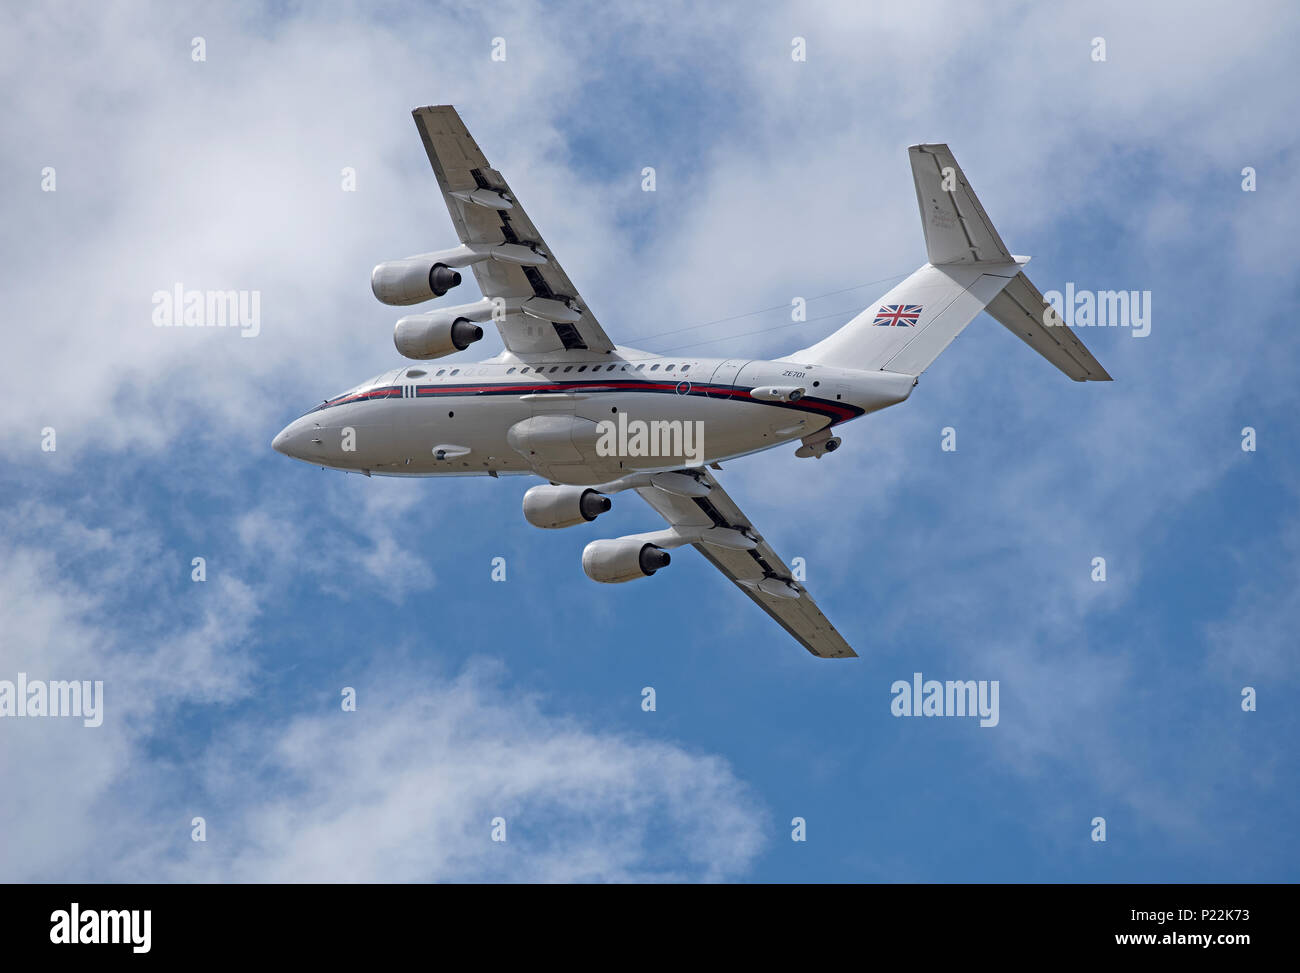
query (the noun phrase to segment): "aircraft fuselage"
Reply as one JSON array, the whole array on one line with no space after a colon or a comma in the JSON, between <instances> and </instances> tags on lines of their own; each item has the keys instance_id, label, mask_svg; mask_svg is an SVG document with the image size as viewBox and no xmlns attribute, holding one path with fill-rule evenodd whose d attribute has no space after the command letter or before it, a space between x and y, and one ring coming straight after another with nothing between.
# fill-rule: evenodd
<instances>
[{"instance_id":1,"label":"aircraft fuselage","mask_svg":"<svg viewBox=\"0 0 1300 973\"><path fill-rule=\"evenodd\" d=\"M560 483L596 484L633 472L677 469L685 465L716 462L802 439L829 427L907 399L914 377L882 371L858 371L780 361L649 356L623 348L585 358L571 352L551 360L523 360L507 353L482 363L410 362L321 404L286 427L273 441L277 451L320 466L379 475L408 476L538 474ZM691 452L664 455L670 423L689 424L684 443ZM756 397L792 388L804 390L795 401ZM628 435L649 428L651 441L638 443Z\"/></svg>"}]
</instances>

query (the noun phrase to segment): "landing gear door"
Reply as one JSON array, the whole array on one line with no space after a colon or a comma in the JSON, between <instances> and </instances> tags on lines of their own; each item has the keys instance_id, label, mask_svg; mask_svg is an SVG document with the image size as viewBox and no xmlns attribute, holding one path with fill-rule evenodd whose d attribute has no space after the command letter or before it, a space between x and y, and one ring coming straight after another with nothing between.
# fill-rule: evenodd
<instances>
[{"instance_id":1,"label":"landing gear door","mask_svg":"<svg viewBox=\"0 0 1300 973\"><path fill-rule=\"evenodd\" d=\"M718 388L710 388L709 396L717 398L729 398L728 392L742 368L751 360L739 359L725 360L717 366L710 380L710 385Z\"/></svg>"}]
</instances>

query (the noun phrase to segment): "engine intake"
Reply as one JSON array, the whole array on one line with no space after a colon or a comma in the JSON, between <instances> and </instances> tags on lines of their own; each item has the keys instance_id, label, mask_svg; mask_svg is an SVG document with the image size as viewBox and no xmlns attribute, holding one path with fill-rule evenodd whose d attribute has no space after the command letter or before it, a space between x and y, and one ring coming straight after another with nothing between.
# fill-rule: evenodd
<instances>
[{"instance_id":1,"label":"engine intake","mask_svg":"<svg viewBox=\"0 0 1300 973\"><path fill-rule=\"evenodd\" d=\"M545 484L532 487L524 494L523 507L525 517L531 525L545 529L557 529L592 521L601 514L611 509L612 504L609 498L592 489L583 487Z\"/></svg>"},{"instance_id":2,"label":"engine intake","mask_svg":"<svg viewBox=\"0 0 1300 973\"><path fill-rule=\"evenodd\" d=\"M613 539L592 541L583 549L582 562L583 570L592 580L603 583L621 583L652 575L658 570L668 565L671 559L668 552L652 544L632 538Z\"/></svg>"},{"instance_id":3,"label":"engine intake","mask_svg":"<svg viewBox=\"0 0 1300 973\"><path fill-rule=\"evenodd\" d=\"M439 358L465 349L483 337L483 328L456 313L456 308L418 315L409 315L398 320L394 332L394 343L399 353L408 358L422 360Z\"/></svg>"}]
</instances>

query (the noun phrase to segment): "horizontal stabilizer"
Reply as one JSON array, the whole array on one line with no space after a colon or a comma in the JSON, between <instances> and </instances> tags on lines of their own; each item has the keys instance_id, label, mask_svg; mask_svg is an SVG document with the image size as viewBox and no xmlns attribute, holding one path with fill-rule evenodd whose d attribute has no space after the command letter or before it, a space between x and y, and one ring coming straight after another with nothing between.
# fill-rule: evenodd
<instances>
[{"instance_id":1,"label":"horizontal stabilizer","mask_svg":"<svg viewBox=\"0 0 1300 973\"><path fill-rule=\"evenodd\" d=\"M987 312L1051 363L1075 381L1110 381L1111 377L1079 339L1045 300L1033 283L1021 272L987 305Z\"/></svg>"}]
</instances>

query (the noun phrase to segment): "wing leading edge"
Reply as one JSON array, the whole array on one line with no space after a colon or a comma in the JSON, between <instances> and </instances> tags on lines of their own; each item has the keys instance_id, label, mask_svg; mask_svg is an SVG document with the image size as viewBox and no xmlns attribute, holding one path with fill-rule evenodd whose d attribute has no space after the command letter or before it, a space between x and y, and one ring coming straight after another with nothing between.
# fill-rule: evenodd
<instances>
[{"instance_id":1,"label":"wing leading edge","mask_svg":"<svg viewBox=\"0 0 1300 973\"><path fill-rule=\"evenodd\" d=\"M692 470L691 474L710 489L706 497L689 497L667 492L653 486L638 487L636 491L674 528L685 529L714 527L740 531L760 538L754 550L740 550L715 546L702 541L693 544L706 558L813 655L823 658L849 658L858 655L823 614L807 591L792 576L792 572L767 542L758 535L749 520L708 471Z\"/></svg>"},{"instance_id":2,"label":"wing leading edge","mask_svg":"<svg viewBox=\"0 0 1300 973\"><path fill-rule=\"evenodd\" d=\"M484 298L503 298L506 314L495 318L506 348L513 353L546 353L566 350L608 352L615 348L498 171L492 169L452 105L418 108L412 114L461 243L473 247L491 248L495 257L471 264Z\"/></svg>"}]
</instances>

